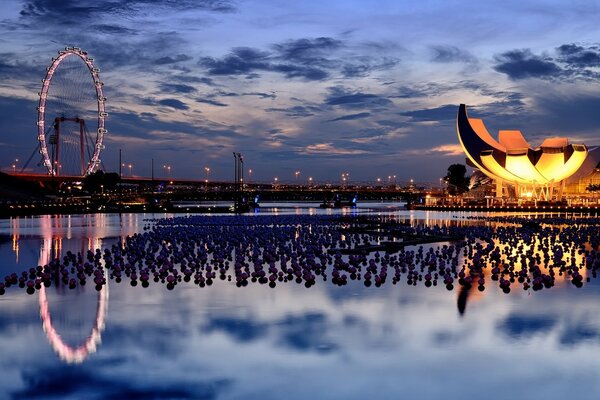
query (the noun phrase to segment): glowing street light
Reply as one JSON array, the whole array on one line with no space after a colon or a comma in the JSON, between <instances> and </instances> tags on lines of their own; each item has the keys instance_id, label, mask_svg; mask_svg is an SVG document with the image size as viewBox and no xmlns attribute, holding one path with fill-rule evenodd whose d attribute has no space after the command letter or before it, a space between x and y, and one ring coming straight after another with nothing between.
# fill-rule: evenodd
<instances>
[{"instance_id":1,"label":"glowing street light","mask_svg":"<svg viewBox=\"0 0 600 400\"><path fill-rule=\"evenodd\" d=\"M172 166L170 165L165 165L167 164L163 165L163 169L168 172L167 173L170 180L171 177L171 172Z\"/></svg>"},{"instance_id":2,"label":"glowing street light","mask_svg":"<svg viewBox=\"0 0 600 400\"><path fill-rule=\"evenodd\" d=\"M130 178L132 175L132 169L133 165L132 164L128 164L129 174Z\"/></svg>"},{"instance_id":3,"label":"glowing street light","mask_svg":"<svg viewBox=\"0 0 600 400\"><path fill-rule=\"evenodd\" d=\"M302 173L298 170L299 171L295 171L295 180L297 184L299 176Z\"/></svg>"}]
</instances>

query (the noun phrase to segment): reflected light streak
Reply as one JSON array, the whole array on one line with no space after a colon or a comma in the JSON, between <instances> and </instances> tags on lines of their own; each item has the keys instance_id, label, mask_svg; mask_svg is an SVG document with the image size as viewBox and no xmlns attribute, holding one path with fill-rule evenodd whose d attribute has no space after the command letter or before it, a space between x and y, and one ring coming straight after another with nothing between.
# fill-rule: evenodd
<instances>
[{"instance_id":1,"label":"reflected light streak","mask_svg":"<svg viewBox=\"0 0 600 400\"><path fill-rule=\"evenodd\" d=\"M77 364L82 362L91 354L95 352L98 344L101 342L101 334L105 327L105 322L108 305L109 291L107 278L107 282L98 293L98 301L94 325L86 341L77 347L73 347L65 343L53 324L46 292L46 287L42 284L38 290L39 296L40 317L42 321L42 326L47 338L53 349L57 353L60 358L68 363ZM42 220L40 227L43 237L42 244L40 250L39 265L47 265L51 259L60 257L62 248L62 237L54 234L52 227L52 219L48 217ZM94 250L99 247L102 243L100 238L88 238L88 250ZM104 268L104 275L107 276L106 268ZM56 224L61 225L58 219ZM82 248L82 256L85 249Z\"/></svg>"},{"instance_id":2,"label":"reflected light streak","mask_svg":"<svg viewBox=\"0 0 600 400\"><path fill-rule=\"evenodd\" d=\"M75 348L65 343L53 325L48 303L45 286L41 285L39 292L39 298L40 314L43 324L43 329L51 345L60 358L68 363L73 363L75 364L83 362L89 355L95 352L98 344L101 342L101 333L104 329L108 302L108 285L103 285L98 295L98 305L96 315L95 323L90 334L84 343Z\"/></svg>"}]
</instances>

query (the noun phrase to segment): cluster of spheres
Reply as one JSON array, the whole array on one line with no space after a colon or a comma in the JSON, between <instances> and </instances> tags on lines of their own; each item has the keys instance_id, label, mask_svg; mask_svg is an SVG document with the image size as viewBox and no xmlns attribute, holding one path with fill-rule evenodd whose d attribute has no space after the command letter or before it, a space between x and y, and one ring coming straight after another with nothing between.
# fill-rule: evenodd
<instances>
[{"instance_id":1,"label":"cluster of spheres","mask_svg":"<svg viewBox=\"0 0 600 400\"><path fill-rule=\"evenodd\" d=\"M579 287L597 275L600 264L600 221L596 218L541 218L534 221L524 218L500 217L468 222L466 226L412 226L394 217L386 216L188 216L149 221L144 231L108 248L76 254L71 252L44 265L8 275L0 283L0 295L11 287L20 287L32 294L42 286L61 285L74 289L91 281L98 291L110 281L144 287L161 283L171 290L183 282L203 287L222 281L242 287L252 284L267 285L272 288L282 284L302 284L308 288L320 281L342 286L354 280L368 286L380 287L386 283L445 287L450 291L457 285L467 288L476 287L483 292L486 284L494 284L507 294L514 287L537 291L565 281ZM426 238L431 244L399 246L391 253L374 250L374 246L385 241L401 242L409 238Z\"/></svg>"}]
</instances>

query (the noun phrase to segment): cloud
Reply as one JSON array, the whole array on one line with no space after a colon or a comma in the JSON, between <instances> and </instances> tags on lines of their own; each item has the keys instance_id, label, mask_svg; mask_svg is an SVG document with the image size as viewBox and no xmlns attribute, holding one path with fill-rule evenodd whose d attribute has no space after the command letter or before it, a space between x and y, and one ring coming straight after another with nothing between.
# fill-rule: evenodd
<instances>
[{"instance_id":1,"label":"cloud","mask_svg":"<svg viewBox=\"0 0 600 400\"><path fill-rule=\"evenodd\" d=\"M216 75L230 75L247 74L256 70L269 70L271 67L269 63L270 54L253 48L245 47L237 47L232 50L231 53L221 59L209 57L204 57L199 60L199 65L207 69L209 74Z\"/></svg>"},{"instance_id":2,"label":"cloud","mask_svg":"<svg viewBox=\"0 0 600 400\"><path fill-rule=\"evenodd\" d=\"M268 333L269 325L249 319L234 318L232 317L222 316L210 318L202 329L202 333L211 333L215 331L222 331L233 337L238 342L249 342L263 338Z\"/></svg>"},{"instance_id":3,"label":"cloud","mask_svg":"<svg viewBox=\"0 0 600 400\"><path fill-rule=\"evenodd\" d=\"M162 92L170 93L183 94L187 94L192 93L196 91L196 90L197 89L192 86L181 84L174 84L162 83L159 87Z\"/></svg>"},{"instance_id":4,"label":"cloud","mask_svg":"<svg viewBox=\"0 0 600 400\"><path fill-rule=\"evenodd\" d=\"M197 10L226 13L236 10L231 2L226 0L181 0L177 1L167 0L130 0L126 1L112 0L37 0L25 0L19 13L22 18L29 19L41 19L46 21L50 19L62 24L67 24L77 22L85 22L111 16L124 16L129 17L159 10Z\"/></svg>"},{"instance_id":5,"label":"cloud","mask_svg":"<svg viewBox=\"0 0 600 400\"><path fill-rule=\"evenodd\" d=\"M292 349L300 351L306 351L315 350L321 353L329 352L337 349L338 345L327 339L328 329L328 320L326 315L322 313L308 313L304 315L294 316L288 316L279 323L280 337L281 344Z\"/></svg>"},{"instance_id":6,"label":"cloud","mask_svg":"<svg viewBox=\"0 0 600 400\"><path fill-rule=\"evenodd\" d=\"M555 78L561 75L563 71L551 58L547 57L538 56L534 54L528 49L522 50L514 50L503 53L495 57L496 64L493 68L497 71L505 74L511 79L516 80L530 78L544 78L546 79Z\"/></svg>"},{"instance_id":7,"label":"cloud","mask_svg":"<svg viewBox=\"0 0 600 400\"><path fill-rule=\"evenodd\" d=\"M512 338L516 339L530 337L536 334L541 333L549 332L552 327L556 325L556 319L550 316L536 315L528 315L512 314L499 324L499 330Z\"/></svg>"},{"instance_id":8,"label":"cloud","mask_svg":"<svg viewBox=\"0 0 600 400\"><path fill-rule=\"evenodd\" d=\"M153 63L156 65L165 65L174 64L191 60L192 58L191 56L184 54L179 54L173 57L169 56L166 56L155 59Z\"/></svg>"},{"instance_id":9,"label":"cloud","mask_svg":"<svg viewBox=\"0 0 600 400\"><path fill-rule=\"evenodd\" d=\"M435 46L430 47L433 53L431 60L434 62L443 63L451 63L456 62L471 63L476 62L476 58L466 50L462 50L455 46L443 45L439 45Z\"/></svg>"},{"instance_id":10,"label":"cloud","mask_svg":"<svg viewBox=\"0 0 600 400\"><path fill-rule=\"evenodd\" d=\"M225 56L221 58L209 57L201 57L198 64L207 69L208 73L214 75L226 75L231 76L242 75L250 79L256 78L260 72L274 72L282 74L289 78L297 78L309 81L320 81L329 78L334 70L346 77L364 76L374 70L388 69L397 64L397 60L391 57L356 56L351 53L340 54L340 50L346 49L345 43L340 40L328 37L319 37L317 38L301 38L272 44L267 51L249 47L240 47L234 48Z\"/></svg>"},{"instance_id":11,"label":"cloud","mask_svg":"<svg viewBox=\"0 0 600 400\"><path fill-rule=\"evenodd\" d=\"M220 397L220 393L225 390L231 385L233 381L223 379L207 380L197 379L193 381L183 378L173 380L166 382L151 380L140 381L135 379L128 380L118 376L108 376L93 368L82 366L56 366L50 367L43 366L24 371L21 375L23 387L11 393L11 398L39 398L42 393L43 397L54 398L89 398L93 392L93 398L163 399L188 399L192 398L213 399Z\"/></svg>"},{"instance_id":12,"label":"cloud","mask_svg":"<svg viewBox=\"0 0 600 400\"><path fill-rule=\"evenodd\" d=\"M277 97L278 96L274 93L254 92L245 92L240 95L245 96L256 96L262 99L276 99Z\"/></svg>"},{"instance_id":13,"label":"cloud","mask_svg":"<svg viewBox=\"0 0 600 400\"><path fill-rule=\"evenodd\" d=\"M574 44L565 44L557 47L558 60L566 64L571 67L578 68L587 68L600 66L600 49L597 45L585 47Z\"/></svg>"},{"instance_id":14,"label":"cloud","mask_svg":"<svg viewBox=\"0 0 600 400\"><path fill-rule=\"evenodd\" d=\"M405 112L400 113L400 115L411 117L412 121L442 121L451 120L455 119L458 111L458 105L445 105L439 107L426 109L416 110Z\"/></svg>"},{"instance_id":15,"label":"cloud","mask_svg":"<svg viewBox=\"0 0 600 400\"><path fill-rule=\"evenodd\" d=\"M322 157L331 156L350 156L366 154L368 153L368 151L359 149L347 149L335 146L332 142L327 142L325 143L319 143L306 146L298 151L298 153L308 155L318 155Z\"/></svg>"},{"instance_id":16,"label":"cloud","mask_svg":"<svg viewBox=\"0 0 600 400\"><path fill-rule=\"evenodd\" d=\"M232 49L231 53L220 59L211 57L204 57L199 60L199 65L207 69L207 72L212 75L245 75L250 76L258 71L281 73L290 78L303 78L307 80L322 80L328 76L327 72L319 68L313 66L300 64L295 64L288 62L280 63L277 58L272 53L249 47L239 47Z\"/></svg>"},{"instance_id":17,"label":"cloud","mask_svg":"<svg viewBox=\"0 0 600 400\"><path fill-rule=\"evenodd\" d=\"M329 89L329 93L325 100L325 104L331 106L338 106L344 108L363 108L386 107L392 104L392 101L382 96L370 93L352 92L344 88L335 86Z\"/></svg>"},{"instance_id":18,"label":"cloud","mask_svg":"<svg viewBox=\"0 0 600 400\"><path fill-rule=\"evenodd\" d=\"M185 110L189 109L189 106L183 102L179 100L171 98L166 99L158 100L156 103L160 105L166 106L180 110Z\"/></svg>"},{"instance_id":19,"label":"cloud","mask_svg":"<svg viewBox=\"0 0 600 400\"><path fill-rule=\"evenodd\" d=\"M98 33L108 34L123 35L134 35L138 33L138 31L134 29L128 28L120 25L104 24L98 24L90 26L92 30Z\"/></svg>"},{"instance_id":20,"label":"cloud","mask_svg":"<svg viewBox=\"0 0 600 400\"><path fill-rule=\"evenodd\" d=\"M327 68L332 66L332 61L326 57L336 50L342 47L342 41L327 37L318 37L320 38L309 39L305 38L286 41L272 46L278 54L278 57L287 62L299 63L303 65L318 66Z\"/></svg>"},{"instance_id":21,"label":"cloud","mask_svg":"<svg viewBox=\"0 0 600 400\"><path fill-rule=\"evenodd\" d=\"M215 106L222 107L226 107L229 105L216 100L208 99L197 98L196 101L199 103L203 103Z\"/></svg>"},{"instance_id":22,"label":"cloud","mask_svg":"<svg viewBox=\"0 0 600 400\"><path fill-rule=\"evenodd\" d=\"M353 120L361 119L369 117L372 114L368 112L364 112L360 113L350 114L338 117L327 121L328 122L342 121Z\"/></svg>"},{"instance_id":23,"label":"cloud","mask_svg":"<svg viewBox=\"0 0 600 400\"><path fill-rule=\"evenodd\" d=\"M294 107L282 108L268 108L264 110L267 112L278 112L282 113L291 118L296 118L309 117L320 111L319 107L311 106L292 106Z\"/></svg>"},{"instance_id":24,"label":"cloud","mask_svg":"<svg viewBox=\"0 0 600 400\"><path fill-rule=\"evenodd\" d=\"M451 156L459 156L464 154L464 152L462 148L459 144L443 144L445 145L440 145L433 148L430 150L433 152L443 153L444 155Z\"/></svg>"}]
</instances>

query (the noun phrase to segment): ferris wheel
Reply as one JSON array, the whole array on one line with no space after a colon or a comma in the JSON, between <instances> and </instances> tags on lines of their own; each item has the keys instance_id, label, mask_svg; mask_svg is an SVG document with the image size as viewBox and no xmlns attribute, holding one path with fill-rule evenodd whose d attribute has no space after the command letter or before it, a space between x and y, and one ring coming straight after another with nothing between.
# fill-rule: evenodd
<instances>
[{"instance_id":1,"label":"ferris wheel","mask_svg":"<svg viewBox=\"0 0 600 400\"><path fill-rule=\"evenodd\" d=\"M58 52L58 57L53 58L44 78L39 96L37 125L38 129L39 152L42 158L42 163L49 175L87 175L93 173L101 163L100 153L104 146L103 141L106 134L105 121L108 115L105 109L106 98L103 92L104 83L100 80L99 69L93 65L93 59L84 51L77 47L68 47Z\"/></svg>"}]
</instances>

